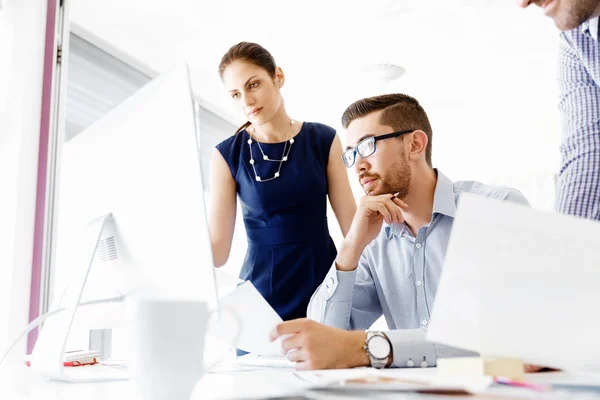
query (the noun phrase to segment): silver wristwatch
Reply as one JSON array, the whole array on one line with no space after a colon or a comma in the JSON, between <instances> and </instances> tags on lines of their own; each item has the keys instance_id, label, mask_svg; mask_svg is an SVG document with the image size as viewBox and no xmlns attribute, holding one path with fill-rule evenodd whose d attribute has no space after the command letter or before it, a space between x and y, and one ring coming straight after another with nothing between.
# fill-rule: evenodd
<instances>
[{"instance_id":1,"label":"silver wristwatch","mask_svg":"<svg viewBox=\"0 0 600 400\"><path fill-rule=\"evenodd\" d=\"M391 366L393 356L391 343L388 337L382 332L368 331L366 340L363 349L366 351L371 363L371 366L375 368L383 368Z\"/></svg>"}]
</instances>

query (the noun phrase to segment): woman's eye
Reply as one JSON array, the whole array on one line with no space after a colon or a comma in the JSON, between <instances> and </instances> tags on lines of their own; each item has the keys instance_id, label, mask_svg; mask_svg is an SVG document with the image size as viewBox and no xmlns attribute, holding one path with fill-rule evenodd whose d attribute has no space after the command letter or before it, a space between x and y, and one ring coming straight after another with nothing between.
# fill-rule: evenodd
<instances>
[{"instance_id":1,"label":"woman's eye","mask_svg":"<svg viewBox=\"0 0 600 400\"><path fill-rule=\"evenodd\" d=\"M230 96L234 99L240 98L239 97L239 93L235 93Z\"/></svg>"},{"instance_id":2,"label":"woman's eye","mask_svg":"<svg viewBox=\"0 0 600 400\"><path fill-rule=\"evenodd\" d=\"M259 82L253 82L248 86L252 89L257 88L259 84L257 83Z\"/></svg>"}]
</instances>

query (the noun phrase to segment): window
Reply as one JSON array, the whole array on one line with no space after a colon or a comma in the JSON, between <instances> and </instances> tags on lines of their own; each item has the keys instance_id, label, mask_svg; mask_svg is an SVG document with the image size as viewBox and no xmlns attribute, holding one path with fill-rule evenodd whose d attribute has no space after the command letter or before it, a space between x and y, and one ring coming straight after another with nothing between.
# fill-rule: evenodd
<instances>
[{"instance_id":1,"label":"window","mask_svg":"<svg viewBox=\"0 0 600 400\"><path fill-rule=\"evenodd\" d=\"M44 68L45 30L39 28L45 26L47 14L47 1L34 0L28 7L21 7L19 2L7 1L0 13L0 52L2 56L0 68L0 185L2 192L0 200L0 284L0 351L6 349L6 345L18 336L26 326L28 321L35 210L40 133L40 122ZM11 354L10 361L21 362L26 342L22 340Z\"/></svg>"}]
</instances>

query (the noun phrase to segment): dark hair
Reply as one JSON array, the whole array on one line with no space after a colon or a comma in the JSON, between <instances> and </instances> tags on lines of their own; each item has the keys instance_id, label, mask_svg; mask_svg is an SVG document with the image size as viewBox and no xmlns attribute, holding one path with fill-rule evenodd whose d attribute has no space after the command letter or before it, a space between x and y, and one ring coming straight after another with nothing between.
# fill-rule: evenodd
<instances>
[{"instance_id":1,"label":"dark hair","mask_svg":"<svg viewBox=\"0 0 600 400\"><path fill-rule=\"evenodd\" d=\"M426 148L426 161L429 166L432 166L431 156L432 150L432 129L426 113L422 107L416 99L410 96L403 94L386 94L362 99L351 104L344 112L342 116L342 124L345 130L353 120L363 117L375 111L384 110L380 118L380 123L391 127L398 131L409 129L418 129L424 131L429 139Z\"/></svg>"},{"instance_id":2,"label":"dark hair","mask_svg":"<svg viewBox=\"0 0 600 400\"><path fill-rule=\"evenodd\" d=\"M274 59L270 52L258 44L249 42L240 42L229 49L222 58L218 68L219 75L222 80L224 71L229 65L238 60L246 61L254 64L259 67L263 68L274 79L276 75L276 64ZM248 121L237 130L236 134L250 126L252 122Z\"/></svg>"}]
</instances>

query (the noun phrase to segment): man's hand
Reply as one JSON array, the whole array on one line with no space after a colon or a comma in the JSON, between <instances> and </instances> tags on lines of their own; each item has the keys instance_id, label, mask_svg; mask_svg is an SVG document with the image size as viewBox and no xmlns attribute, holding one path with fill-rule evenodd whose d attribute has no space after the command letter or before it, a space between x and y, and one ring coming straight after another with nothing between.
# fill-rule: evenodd
<instances>
[{"instance_id":1,"label":"man's hand","mask_svg":"<svg viewBox=\"0 0 600 400\"><path fill-rule=\"evenodd\" d=\"M350 230L342 243L336 262L337 269L343 271L351 271L355 269L359 259L365 247L377 237L381 230L382 225L384 221L389 224L394 223L401 223L405 221L401 210L408 210L408 205L391 194L386 194L377 196L365 196L361 198L359 205L351 226Z\"/></svg>"},{"instance_id":2,"label":"man's hand","mask_svg":"<svg viewBox=\"0 0 600 400\"><path fill-rule=\"evenodd\" d=\"M365 342L367 333L362 331L347 331L327 326L309 319L297 319L279 324L270 334L271 342L283 335L293 335L282 342L282 351L290 361L295 361L298 370L347 368L370 365L370 361L365 350L362 348Z\"/></svg>"},{"instance_id":3,"label":"man's hand","mask_svg":"<svg viewBox=\"0 0 600 400\"><path fill-rule=\"evenodd\" d=\"M384 221L389 224L394 223L401 223L405 221L402 215L402 208L407 209L408 207L402 200L398 199L392 194L386 194L377 196L363 196L360 200L358 208L354 218L348 235L359 244L365 247L373 240L375 239L381 230L382 224Z\"/></svg>"}]
</instances>

